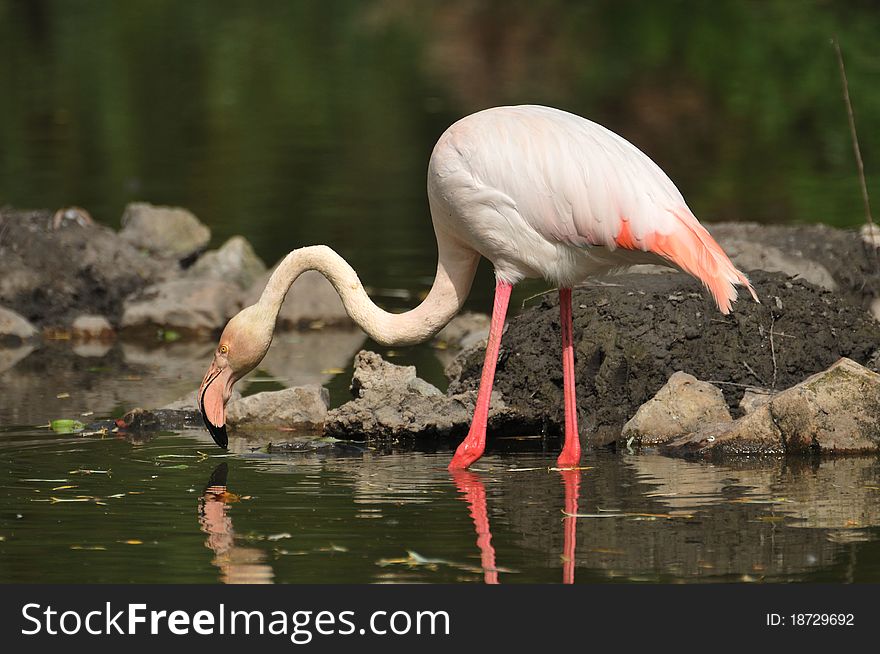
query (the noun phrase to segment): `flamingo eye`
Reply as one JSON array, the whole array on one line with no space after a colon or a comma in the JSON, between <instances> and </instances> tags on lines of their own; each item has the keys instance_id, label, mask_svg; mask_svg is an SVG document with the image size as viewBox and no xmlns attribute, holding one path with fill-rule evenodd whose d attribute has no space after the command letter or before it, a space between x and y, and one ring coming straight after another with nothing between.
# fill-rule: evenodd
<instances>
[{"instance_id":1,"label":"flamingo eye","mask_svg":"<svg viewBox=\"0 0 880 654\"><path fill-rule=\"evenodd\" d=\"M219 352L222 354L227 354L229 350L229 349L228 345L224 344L222 344L219 348Z\"/></svg>"}]
</instances>

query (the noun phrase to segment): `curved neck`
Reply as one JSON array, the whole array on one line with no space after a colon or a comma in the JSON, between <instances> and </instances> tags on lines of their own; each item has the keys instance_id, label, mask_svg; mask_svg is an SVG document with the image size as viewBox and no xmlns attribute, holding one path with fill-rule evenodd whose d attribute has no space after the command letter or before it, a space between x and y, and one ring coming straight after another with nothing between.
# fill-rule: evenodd
<instances>
[{"instance_id":1,"label":"curved neck","mask_svg":"<svg viewBox=\"0 0 880 654\"><path fill-rule=\"evenodd\" d=\"M412 310L398 314L388 313L371 301L353 268L331 248L321 245L301 248L290 252L278 266L270 278L258 302L275 320L290 287L301 273L315 269L328 279L339 294L349 316L376 342L383 345L405 345L423 342L438 332L461 308L471 287L479 258L476 252L446 241L438 237L438 266L433 286L424 301Z\"/></svg>"}]
</instances>

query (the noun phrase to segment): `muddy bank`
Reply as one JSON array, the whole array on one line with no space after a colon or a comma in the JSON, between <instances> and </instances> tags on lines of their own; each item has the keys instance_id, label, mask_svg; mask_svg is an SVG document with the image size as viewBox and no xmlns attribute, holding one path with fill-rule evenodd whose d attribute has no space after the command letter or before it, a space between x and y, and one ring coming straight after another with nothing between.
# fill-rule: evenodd
<instances>
[{"instance_id":1,"label":"muddy bank","mask_svg":"<svg viewBox=\"0 0 880 654\"><path fill-rule=\"evenodd\" d=\"M697 281L683 274L628 274L598 280L574 292L574 327L578 409L582 439L594 446L614 442L625 422L679 370L719 386L734 418L742 414L739 403L747 386L774 389L788 388L846 356L861 364L869 363L880 339L880 325L861 307L829 291L779 273L753 272L750 276L763 303L740 299L730 316L721 316ZM544 297L540 305L526 310L511 320L503 339L495 383L508 407L518 413L523 431L547 429L557 433L563 420L558 306L555 292ZM460 374L450 383L449 393L459 393L477 388L484 354L475 348L462 356Z\"/></svg>"}]
</instances>

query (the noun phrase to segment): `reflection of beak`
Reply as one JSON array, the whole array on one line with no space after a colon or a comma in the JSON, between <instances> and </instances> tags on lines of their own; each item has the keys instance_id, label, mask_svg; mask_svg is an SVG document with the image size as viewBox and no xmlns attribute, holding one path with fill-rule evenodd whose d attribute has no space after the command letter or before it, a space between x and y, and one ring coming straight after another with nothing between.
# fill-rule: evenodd
<instances>
[{"instance_id":1,"label":"reflection of beak","mask_svg":"<svg viewBox=\"0 0 880 654\"><path fill-rule=\"evenodd\" d=\"M205 489L205 493L221 494L226 492L228 475L228 464L225 461L214 468Z\"/></svg>"},{"instance_id":2,"label":"reflection of beak","mask_svg":"<svg viewBox=\"0 0 880 654\"><path fill-rule=\"evenodd\" d=\"M231 368L227 366L223 368L218 367L213 361L204 378L198 393L198 404L205 424L216 444L225 449L228 445L228 439L225 422L225 406L231 390L232 378Z\"/></svg>"}]
</instances>

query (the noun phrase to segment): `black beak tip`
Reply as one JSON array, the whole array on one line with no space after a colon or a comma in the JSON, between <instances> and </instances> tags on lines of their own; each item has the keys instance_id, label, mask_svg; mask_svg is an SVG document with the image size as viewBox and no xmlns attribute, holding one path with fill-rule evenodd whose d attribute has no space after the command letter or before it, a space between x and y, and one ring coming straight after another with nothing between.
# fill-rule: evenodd
<instances>
[{"instance_id":1,"label":"black beak tip","mask_svg":"<svg viewBox=\"0 0 880 654\"><path fill-rule=\"evenodd\" d=\"M203 390L199 399L199 408L205 425L216 444L223 449L228 449L228 437L225 424L220 426L216 426L211 423L206 414L204 406L204 390Z\"/></svg>"},{"instance_id":2,"label":"black beak tip","mask_svg":"<svg viewBox=\"0 0 880 654\"><path fill-rule=\"evenodd\" d=\"M226 425L216 426L211 423L203 411L202 415L204 423L216 444L223 449L227 449L228 445L228 437L226 427Z\"/></svg>"},{"instance_id":3,"label":"black beak tip","mask_svg":"<svg viewBox=\"0 0 880 654\"><path fill-rule=\"evenodd\" d=\"M209 431L216 444L223 449L227 449L228 445L228 437L226 427L225 425L219 426L214 426L206 419L205 421Z\"/></svg>"}]
</instances>

